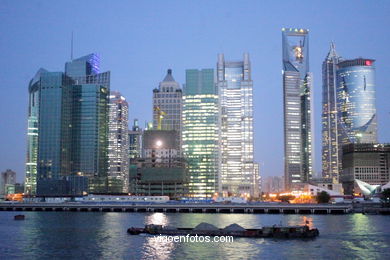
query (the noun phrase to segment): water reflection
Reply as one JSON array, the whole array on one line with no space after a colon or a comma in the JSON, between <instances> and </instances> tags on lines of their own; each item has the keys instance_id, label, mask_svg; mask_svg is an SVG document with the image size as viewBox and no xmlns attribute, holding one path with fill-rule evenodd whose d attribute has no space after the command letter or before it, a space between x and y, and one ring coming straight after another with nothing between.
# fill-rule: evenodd
<instances>
[{"instance_id":1,"label":"water reflection","mask_svg":"<svg viewBox=\"0 0 390 260\"><path fill-rule=\"evenodd\" d=\"M91 212L25 212L26 220L21 222L13 221L14 212L0 212L0 253L1 259L17 258L26 259L54 258L91 259L221 259L287 259L296 258L311 259L323 258L348 259L366 259L379 258L388 259L390 250L390 232L388 216L371 216L358 214L342 215L324 215L220 214L139 213L121 213L109 212L105 213ZM145 224L153 223L178 227L193 227L202 222L207 222L222 228L232 223L236 223L246 228L258 228L282 223L284 225L301 225L307 222L320 230L320 235L317 239L305 240L278 240L270 239L234 238L234 243L178 243L154 240L154 236L132 236L127 234L126 229L132 226L141 227Z\"/></svg>"},{"instance_id":2,"label":"water reflection","mask_svg":"<svg viewBox=\"0 0 390 260\"><path fill-rule=\"evenodd\" d=\"M169 224L168 219L165 213L154 213L146 217L145 222L145 224L151 224L167 226Z\"/></svg>"}]
</instances>

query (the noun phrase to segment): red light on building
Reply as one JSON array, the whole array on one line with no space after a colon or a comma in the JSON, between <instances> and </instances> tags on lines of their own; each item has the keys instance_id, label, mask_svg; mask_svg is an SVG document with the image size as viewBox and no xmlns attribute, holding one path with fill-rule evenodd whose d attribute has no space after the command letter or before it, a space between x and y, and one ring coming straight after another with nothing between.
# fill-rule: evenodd
<instances>
[{"instance_id":1,"label":"red light on building","mask_svg":"<svg viewBox=\"0 0 390 260\"><path fill-rule=\"evenodd\" d=\"M372 65L372 61L368 60L366 60L365 63L366 66L371 66Z\"/></svg>"}]
</instances>

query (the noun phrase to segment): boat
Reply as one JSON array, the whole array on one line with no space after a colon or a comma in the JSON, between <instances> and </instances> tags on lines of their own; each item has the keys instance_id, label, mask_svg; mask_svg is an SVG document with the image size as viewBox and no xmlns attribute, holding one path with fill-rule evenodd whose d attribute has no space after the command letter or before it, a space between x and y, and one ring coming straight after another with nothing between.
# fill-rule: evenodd
<instances>
[{"instance_id":1,"label":"boat","mask_svg":"<svg viewBox=\"0 0 390 260\"><path fill-rule=\"evenodd\" d=\"M264 227L260 229L246 229L235 223L228 226L222 229L208 223L201 223L194 228L180 228L164 227L160 225L151 224L147 225L143 228L131 227L126 231L131 235L147 234L154 235L170 235L174 236L178 235L203 236L225 236L242 237L265 238L313 238L319 235L319 230L316 228L311 228L307 225L297 226L278 226Z\"/></svg>"},{"instance_id":2,"label":"boat","mask_svg":"<svg viewBox=\"0 0 390 260\"><path fill-rule=\"evenodd\" d=\"M25 218L25 216L23 215L15 215L14 218L14 220L24 220Z\"/></svg>"}]
</instances>

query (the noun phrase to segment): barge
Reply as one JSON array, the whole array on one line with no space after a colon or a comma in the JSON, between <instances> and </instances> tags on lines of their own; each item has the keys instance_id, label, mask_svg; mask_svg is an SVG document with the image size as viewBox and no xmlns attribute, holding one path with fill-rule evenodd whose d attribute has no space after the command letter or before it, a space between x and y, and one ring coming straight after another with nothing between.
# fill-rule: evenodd
<instances>
[{"instance_id":1,"label":"barge","mask_svg":"<svg viewBox=\"0 0 390 260\"><path fill-rule=\"evenodd\" d=\"M280 226L264 227L261 229L246 229L236 224L232 224L222 229L216 227L207 223L201 223L194 228L178 228L164 227L161 225L148 224L143 228L130 227L127 232L132 235L146 234L155 235L168 235L175 236L179 235L202 236L226 236L241 237L264 238L313 238L318 236L319 232L317 228L310 228L306 225L300 226Z\"/></svg>"}]
</instances>

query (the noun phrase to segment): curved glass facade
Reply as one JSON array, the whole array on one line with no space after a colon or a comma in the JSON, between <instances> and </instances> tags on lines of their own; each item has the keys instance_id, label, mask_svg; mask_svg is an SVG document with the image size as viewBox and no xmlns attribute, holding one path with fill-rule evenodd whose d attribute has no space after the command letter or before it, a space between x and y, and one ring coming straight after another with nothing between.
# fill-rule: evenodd
<instances>
[{"instance_id":1,"label":"curved glass facade","mask_svg":"<svg viewBox=\"0 0 390 260\"><path fill-rule=\"evenodd\" d=\"M337 99L339 115L339 125L340 137L342 144L353 143L377 143L377 121L376 114L375 91L375 73L374 60L370 59L364 59L360 58L353 60L347 60L339 63L337 73Z\"/></svg>"}]
</instances>

